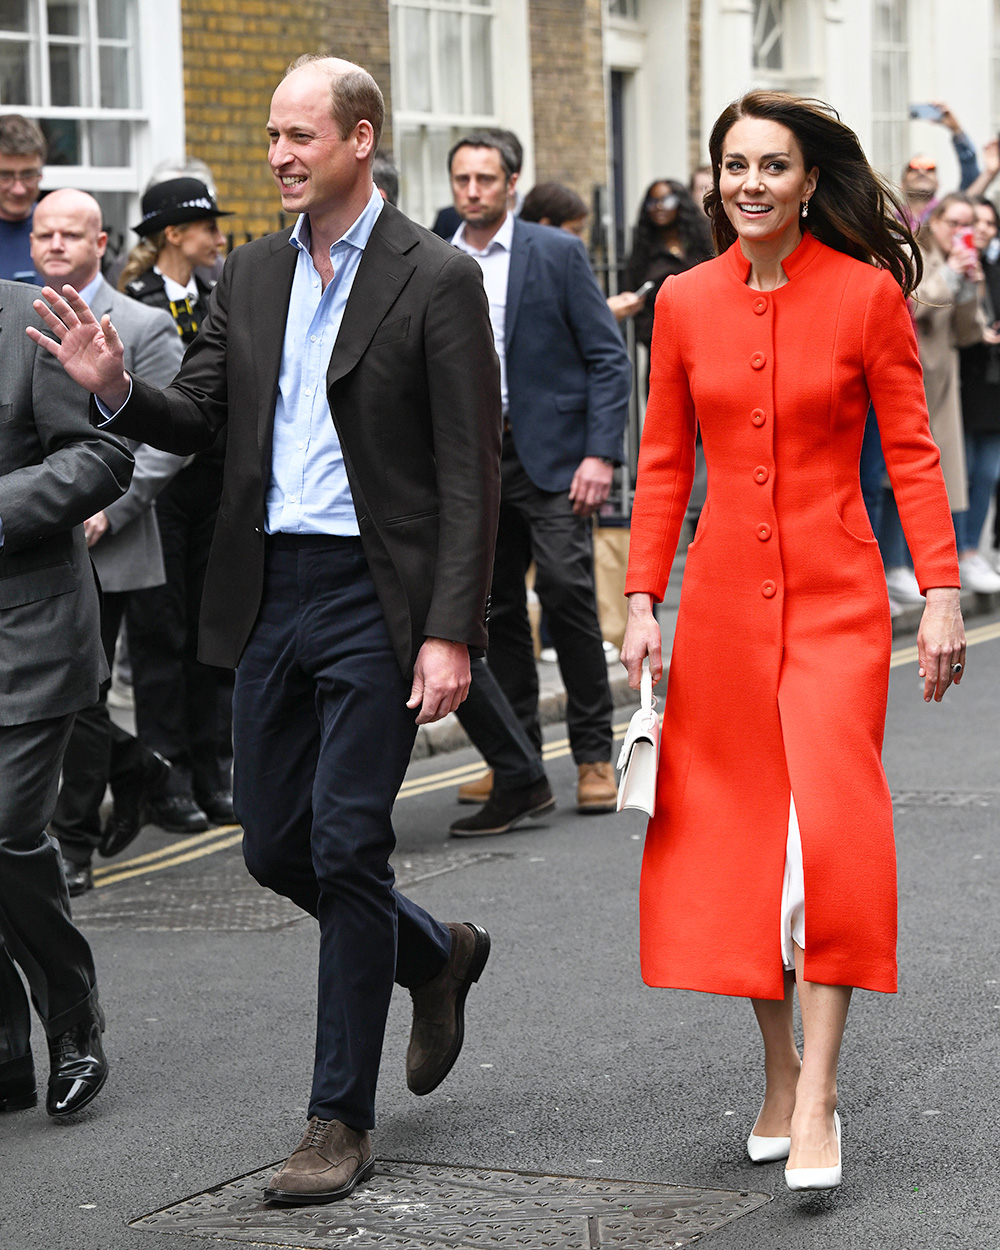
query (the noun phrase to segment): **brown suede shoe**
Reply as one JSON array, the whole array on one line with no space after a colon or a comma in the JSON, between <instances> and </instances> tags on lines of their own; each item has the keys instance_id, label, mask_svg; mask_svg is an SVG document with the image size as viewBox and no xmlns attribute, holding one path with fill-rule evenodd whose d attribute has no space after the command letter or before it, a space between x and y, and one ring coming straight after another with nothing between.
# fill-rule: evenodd
<instances>
[{"instance_id":1,"label":"brown suede shoe","mask_svg":"<svg viewBox=\"0 0 1000 1250\"><path fill-rule=\"evenodd\" d=\"M464 1003L471 984L479 979L490 953L490 939L486 930L478 925L467 923L448 923L452 934L452 949L444 968L426 984L410 990L414 1010L411 1034L406 1057L407 1086L416 1095L427 1095L445 1079L458 1057L464 1040Z\"/></svg>"},{"instance_id":2,"label":"brown suede shoe","mask_svg":"<svg viewBox=\"0 0 1000 1250\"><path fill-rule=\"evenodd\" d=\"M457 794L457 801L461 804L478 804L487 802L492 795L494 780L493 770L487 770L483 775L459 787Z\"/></svg>"},{"instance_id":3,"label":"brown suede shoe","mask_svg":"<svg viewBox=\"0 0 1000 1250\"><path fill-rule=\"evenodd\" d=\"M313 1116L308 1122L304 1136L286 1163L272 1178L264 1193L265 1201L287 1204L320 1204L340 1200L350 1195L356 1186L370 1177L375 1165L369 1131L356 1131L336 1120L323 1120Z\"/></svg>"},{"instance_id":4,"label":"brown suede shoe","mask_svg":"<svg viewBox=\"0 0 1000 1250\"><path fill-rule=\"evenodd\" d=\"M578 765L577 811L588 814L614 812L617 806L617 788L611 761L596 761Z\"/></svg>"}]
</instances>

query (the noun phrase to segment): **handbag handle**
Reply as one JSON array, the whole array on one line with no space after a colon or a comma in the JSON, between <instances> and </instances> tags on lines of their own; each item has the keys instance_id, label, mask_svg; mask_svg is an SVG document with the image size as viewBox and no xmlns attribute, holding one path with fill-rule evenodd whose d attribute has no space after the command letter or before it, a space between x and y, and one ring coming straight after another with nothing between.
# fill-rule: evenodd
<instances>
[{"instance_id":1,"label":"handbag handle","mask_svg":"<svg viewBox=\"0 0 1000 1250\"><path fill-rule=\"evenodd\" d=\"M642 661L640 690L641 696L641 707L644 712L651 712L653 708L652 681L648 657Z\"/></svg>"}]
</instances>

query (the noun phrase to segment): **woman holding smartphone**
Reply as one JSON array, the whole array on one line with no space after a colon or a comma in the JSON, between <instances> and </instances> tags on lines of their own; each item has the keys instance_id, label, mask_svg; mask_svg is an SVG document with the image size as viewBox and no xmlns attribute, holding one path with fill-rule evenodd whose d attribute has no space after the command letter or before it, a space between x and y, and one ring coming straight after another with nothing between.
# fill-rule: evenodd
<instances>
[{"instance_id":1,"label":"woman holding smartphone","mask_svg":"<svg viewBox=\"0 0 1000 1250\"><path fill-rule=\"evenodd\" d=\"M969 499L968 510L955 516L962 584L987 594L1000 591L1000 575L978 551L982 530L1000 475L1000 254L1000 218L992 201L983 198L974 201L974 241L984 276L981 299L984 322L983 341L960 349L961 400Z\"/></svg>"},{"instance_id":2,"label":"woman holding smartphone","mask_svg":"<svg viewBox=\"0 0 1000 1250\"><path fill-rule=\"evenodd\" d=\"M940 449L942 469L960 543L960 560L963 553L964 517L969 505L968 480L959 375L959 350L981 342L986 324L980 302L984 274L974 240L975 211L971 200L961 192L948 194L934 207L917 235L923 261L923 277L915 293L914 314L932 436ZM980 590L982 582L967 559L960 569L963 587ZM986 575L996 576L987 568Z\"/></svg>"},{"instance_id":3,"label":"woman holding smartphone","mask_svg":"<svg viewBox=\"0 0 1000 1250\"><path fill-rule=\"evenodd\" d=\"M940 699L963 671L965 648L951 520L936 447L930 435L918 356L905 298L919 281L920 265L892 192L871 170L855 135L822 103L758 90L727 107L714 126L710 144L715 186L707 201L719 258L666 281L657 300L650 394L640 456L627 583L629 619L622 652L634 688L647 655L655 680L662 673L661 644L652 604L664 594L691 484L696 425L701 430L709 475L709 498L688 555L666 698L655 816L647 833L640 895L642 972L647 984L750 997L763 1040L764 1092L746 1149L757 1163L784 1159L790 1189L830 1189L842 1180L836 1070L853 986L895 992L896 888L891 801L881 762L891 642L887 590L859 485L859 455L869 402L875 402L888 468L926 602L918 643L925 700ZM798 992L805 1046L796 1050L792 1010Z\"/></svg>"}]
</instances>

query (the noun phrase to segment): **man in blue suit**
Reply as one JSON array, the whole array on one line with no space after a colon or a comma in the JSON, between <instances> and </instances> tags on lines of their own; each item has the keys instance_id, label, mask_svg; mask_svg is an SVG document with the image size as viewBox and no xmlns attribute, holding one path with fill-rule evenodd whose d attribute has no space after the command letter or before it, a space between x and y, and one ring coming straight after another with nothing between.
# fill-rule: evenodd
<instances>
[{"instance_id":1,"label":"man in blue suit","mask_svg":"<svg viewBox=\"0 0 1000 1250\"><path fill-rule=\"evenodd\" d=\"M567 232L520 221L509 214L507 201L517 179L513 155L495 132L477 132L460 139L448 156L455 207L463 223L451 241L481 264L500 366L504 426L501 504L491 603L489 664L533 743L541 751L537 677L526 601L525 576L532 560L536 567L535 588L546 614L567 692L567 720L572 752L579 771L577 807L585 813L615 809L616 790L611 762L612 706L594 588L591 518L608 497L616 464L620 461L632 373L622 337L595 280L582 242Z\"/></svg>"}]
</instances>

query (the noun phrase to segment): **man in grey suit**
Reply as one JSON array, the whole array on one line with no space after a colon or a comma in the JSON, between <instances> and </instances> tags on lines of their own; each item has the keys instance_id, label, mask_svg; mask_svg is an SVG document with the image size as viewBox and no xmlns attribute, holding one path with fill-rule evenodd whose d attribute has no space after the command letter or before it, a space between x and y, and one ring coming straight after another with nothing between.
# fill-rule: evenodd
<instances>
[{"instance_id":1,"label":"man in grey suit","mask_svg":"<svg viewBox=\"0 0 1000 1250\"><path fill-rule=\"evenodd\" d=\"M144 802L162 787L170 770L167 763L110 720L105 684L96 702L78 712L63 763L62 784L51 828L61 847L71 897L93 888L91 860L95 849L108 856L121 852L139 833ZM96 316L110 315L126 337L129 368L158 387L170 382L180 366L184 350L173 319L165 312L147 306L115 291L101 275L100 265L107 243L100 206L92 196L70 188L53 191L37 207L31 237L32 260L41 279L58 289L67 282L81 292ZM157 494L186 463L184 458L138 443L129 443L136 462L131 484L126 494L85 521L85 535L103 590L101 630L109 668L130 592L164 584L165 570L153 504ZM102 831L99 811L109 782L115 805Z\"/></svg>"},{"instance_id":2,"label":"man in grey suit","mask_svg":"<svg viewBox=\"0 0 1000 1250\"><path fill-rule=\"evenodd\" d=\"M133 457L119 439L89 426L86 394L66 377L47 353L24 336L24 323L42 326L32 307L37 288L0 281L0 1112L34 1105L36 1099L28 1000L15 964L22 968L47 1035L51 1064L46 1107L56 1117L79 1110L96 1096L107 1077L94 963L88 943L72 923L57 845L44 831L55 805L60 764L76 711L94 701L108 670L100 640L98 590L84 535L83 522L124 493L131 477Z\"/></svg>"}]
</instances>

